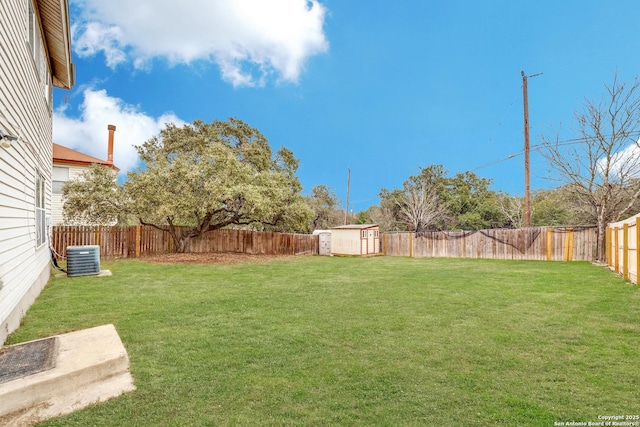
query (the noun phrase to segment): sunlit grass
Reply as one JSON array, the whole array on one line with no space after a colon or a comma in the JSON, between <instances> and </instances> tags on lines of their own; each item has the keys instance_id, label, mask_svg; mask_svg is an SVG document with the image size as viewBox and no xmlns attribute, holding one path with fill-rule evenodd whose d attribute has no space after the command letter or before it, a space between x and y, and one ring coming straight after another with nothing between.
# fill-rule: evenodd
<instances>
[{"instance_id":1,"label":"sunlit grass","mask_svg":"<svg viewBox=\"0 0 640 427\"><path fill-rule=\"evenodd\" d=\"M46 423L52 426L352 425L389 425L487 426L546 425L564 421L597 421L599 415L637 412L640 380L640 290L601 268L584 263L559 263L437 259L305 257L261 263L230 265L164 265L135 261L103 262L102 268L112 269L113 277L54 278L25 318L24 325L9 338L12 343L113 322L129 352L136 391L114 400Z\"/></svg>"}]
</instances>

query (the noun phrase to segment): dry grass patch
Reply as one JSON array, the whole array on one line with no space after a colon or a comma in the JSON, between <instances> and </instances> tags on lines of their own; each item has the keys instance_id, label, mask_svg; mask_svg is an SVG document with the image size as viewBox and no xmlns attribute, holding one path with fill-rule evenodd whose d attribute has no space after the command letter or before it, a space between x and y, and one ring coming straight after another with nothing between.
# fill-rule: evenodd
<instances>
[{"instance_id":1,"label":"dry grass patch","mask_svg":"<svg viewBox=\"0 0 640 427\"><path fill-rule=\"evenodd\" d=\"M269 262L275 260L283 260L297 257L293 255L272 255L260 254L256 255L240 253L170 253L168 254L161 254L145 256L141 258L142 261L155 263L168 264L229 264L250 263Z\"/></svg>"}]
</instances>

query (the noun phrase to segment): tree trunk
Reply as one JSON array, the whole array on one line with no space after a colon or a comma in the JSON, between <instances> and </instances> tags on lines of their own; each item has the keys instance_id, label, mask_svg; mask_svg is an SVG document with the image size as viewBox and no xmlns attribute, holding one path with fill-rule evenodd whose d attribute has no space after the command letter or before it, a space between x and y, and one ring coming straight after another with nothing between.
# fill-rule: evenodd
<instances>
[{"instance_id":1,"label":"tree trunk","mask_svg":"<svg viewBox=\"0 0 640 427\"><path fill-rule=\"evenodd\" d=\"M190 246L191 236L180 236L179 238L175 239L174 238L175 247L175 251L178 253L186 253Z\"/></svg>"}]
</instances>

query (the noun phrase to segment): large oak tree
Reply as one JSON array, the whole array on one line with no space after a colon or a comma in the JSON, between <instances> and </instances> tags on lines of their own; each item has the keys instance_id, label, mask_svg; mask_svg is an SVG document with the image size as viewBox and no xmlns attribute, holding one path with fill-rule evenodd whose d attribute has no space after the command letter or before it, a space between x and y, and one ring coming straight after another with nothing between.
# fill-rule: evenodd
<instances>
[{"instance_id":1,"label":"large oak tree","mask_svg":"<svg viewBox=\"0 0 640 427\"><path fill-rule=\"evenodd\" d=\"M305 227L311 220L313 213L301 193L301 185L296 175L298 162L289 149L281 148L274 154L264 135L239 119L231 118L227 121L214 120L210 123L198 121L183 126L167 125L160 133L137 148L142 165L138 170L129 173L122 189L120 206L138 219L141 224L152 226L169 234L174 239L176 252L188 251L190 240L207 232L229 226L244 226L282 231L297 231Z\"/></svg>"}]
</instances>

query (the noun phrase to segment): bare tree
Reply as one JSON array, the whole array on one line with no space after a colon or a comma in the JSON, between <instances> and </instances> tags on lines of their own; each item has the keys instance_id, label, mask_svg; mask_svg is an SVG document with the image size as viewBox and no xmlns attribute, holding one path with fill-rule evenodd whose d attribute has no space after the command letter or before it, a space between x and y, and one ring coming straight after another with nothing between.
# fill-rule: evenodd
<instances>
[{"instance_id":1,"label":"bare tree","mask_svg":"<svg viewBox=\"0 0 640 427\"><path fill-rule=\"evenodd\" d=\"M400 217L407 227L416 232L423 231L433 227L441 220L446 217L446 210L441 201L440 194L437 187L429 185L423 182L412 180L405 182L403 192L397 192L394 196L394 200L399 210Z\"/></svg>"},{"instance_id":2,"label":"bare tree","mask_svg":"<svg viewBox=\"0 0 640 427\"><path fill-rule=\"evenodd\" d=\"M500 212L504 218L506 218L513 228L523 228L525 223L524 212L524 205L523 198L519 197L513 197L507 194L500 194L498 199Z\"/></svg>"},{"instance_id":3,"label":"bare tree","mask_svg":"<svg viewBox=\"0 0 640 427\"><path fill-rule=\"evenodd\" d=\"M380 231L401 231L406 229L395 217L396 206L388 207L389 203L381 203L380 207L377 205L371 206L364 212L366 221L362 221L362 223L371 223L380 225Z\"/></svg>"},{"instance_id":4,"label":"bare tree","mask_svg":"<svg viewBox=\"0 0 640 427\"><path fill-rule=\"evenodd\" d=\"M541 153L558 174L559 179L578 202L578 207L583 215L597 225L597 260L605 260L605 231L608 223L617 220L631 209L640 194L640 160L638 138L640 127L640 84L637 79L631 84L619 81L616 74L611 85L605 85L605 93L598 102L586 100L582 111L576 111L575 118L580 136L578 140L562 141L556 136L553 140L543 137Z\"/></svg>"}]
</instances>

